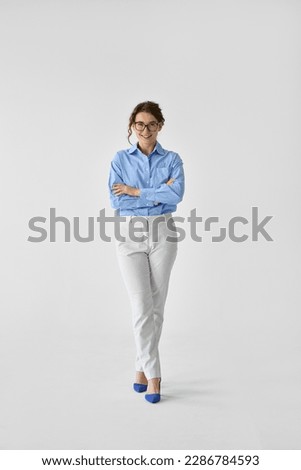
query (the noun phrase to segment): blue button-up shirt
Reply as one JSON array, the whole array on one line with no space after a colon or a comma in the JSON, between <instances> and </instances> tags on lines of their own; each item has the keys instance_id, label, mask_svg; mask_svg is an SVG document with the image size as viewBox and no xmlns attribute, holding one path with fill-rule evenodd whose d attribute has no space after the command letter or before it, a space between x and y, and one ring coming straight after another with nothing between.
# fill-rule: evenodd
<instances>
[{"instance_id":1,"label":"blue button-up shirt","mask_svg":"<svg viewBox=\"0 0 301 470\"><path fill-rule=\"evenodd\" d=\"M147 156L141 152L137 145L137 143L128 149L118 151L112 161L109 178L109 186L111 206L115 209L120 216L133 215L139 216L158 215L175 211L178 203L182 200L184 192L184 178L183 163L179 155L175 152L163 149L158 140L151 154ZM116 183L122 183L140 189L140 196L131 196L124 194L117 196L113 194L112 187ZM168 185L165 183L171 178L176 179L172 184Z\"/></svg>"}]
</instances>

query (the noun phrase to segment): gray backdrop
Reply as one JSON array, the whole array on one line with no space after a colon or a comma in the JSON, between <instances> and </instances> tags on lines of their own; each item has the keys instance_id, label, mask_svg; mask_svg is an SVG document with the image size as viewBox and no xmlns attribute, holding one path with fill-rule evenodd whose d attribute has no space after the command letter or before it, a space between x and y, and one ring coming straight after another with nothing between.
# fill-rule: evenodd
<instances>
[{"instance_id":1,"label":"gray backdrop","mask_svg":"<svg viewBox=\"0 0 301 470\"><path fill-rule=\"evenodd\" d=\"M300 2L291 0L265 1L83 0L0 1L1 90L1 251L1 332L0 442L3 449L300 449L301 426L300 385L300 213ZM204 240L196 243L189 235L180 243L178 258L173 270L161 344L162 374L162 402L154 407L131 389L134 376L134 347L128 298L118 269L114 244L100 240L96 226L94 242L64 241L63 223L58 223L56 243L49 240L50 207L71 221L79 216L81 236L88 235L88 217L96 218L103 207L109 215L114 215L108 200L107 181L110 162L116 151L129 146L126 139L128 118L136 103L146 100L158 101L167 120L159 140L163 147L177 151L185 162L186 194L175 215L187 217L194 207L201 218L219 217L220 222L207 233L200 222L198 232ZM236 235L249 234L248 240L237 244L228 237L220 244L210 240L234 216L246 217L250 224L236 226ZM265 228L273 239L270 243L260 234L257 242L251 239L251 207L258 207L259 217L274 216ZM34 216L46 217L47 239L40 243L28 242L28 236L39 236L28 228L28 221Z\"/></svg>"}]
</instances>

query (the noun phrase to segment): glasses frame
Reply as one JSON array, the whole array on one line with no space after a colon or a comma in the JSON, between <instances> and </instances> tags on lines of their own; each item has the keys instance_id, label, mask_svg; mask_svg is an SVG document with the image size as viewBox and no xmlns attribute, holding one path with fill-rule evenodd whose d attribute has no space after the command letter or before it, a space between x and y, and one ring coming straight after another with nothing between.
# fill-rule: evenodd
<instances>
[{"instance_id":1,"label":"glasses frame","mask_svg":"<svg viewBox=\"0 0 301 470\"><path fill-rule=\"evenodd\" d=\"M135 121L134 124L134 128L138 131L142 132L147 128L149 132L155 132L158 128L160 123L156 121L153 121L147 124L146 124L141 121ZM152 124L156 124L156 129L153 130L153 131L148 127ZM136 124L143 124L143 129L137 129Z\"/></svg>"}]
</instances>

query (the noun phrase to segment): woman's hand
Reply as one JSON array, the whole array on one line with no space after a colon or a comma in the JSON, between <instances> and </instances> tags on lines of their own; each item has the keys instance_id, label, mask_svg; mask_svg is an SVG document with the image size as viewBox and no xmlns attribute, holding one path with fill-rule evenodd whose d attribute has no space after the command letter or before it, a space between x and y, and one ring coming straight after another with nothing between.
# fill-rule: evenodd
<instances>
[{"instance_id":1,"label":"woman's hand","mask_svg":"<svg viewBox=\"0 0 301 470\"><path fill-rule=\"evenodd\" d=\"M176 179L170 178L166 183L167 185L171 185L175 180Z\"/></svg>"},{"instance_id":2,"label":"woman's hand","mask_svg":"<svg viewBox=\"0 0 301 470\"><path fill-rule=\"evenodd\" d=\"M112 187L114 195L119 196L123 194L126 194L132 196L139 196L140 194L140 189L126 185L122 183L117 183L112 185Z\"/></svg>"}]
</instances>

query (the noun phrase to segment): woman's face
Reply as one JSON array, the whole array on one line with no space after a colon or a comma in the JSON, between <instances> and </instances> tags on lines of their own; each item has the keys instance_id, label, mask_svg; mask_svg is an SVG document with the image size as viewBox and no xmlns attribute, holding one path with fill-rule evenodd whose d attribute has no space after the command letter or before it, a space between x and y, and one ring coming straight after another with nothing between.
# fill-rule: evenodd
<instances>
[{"instance_id":1,"label":"woman's face","mask_svg":"<svg viewBox=\"0 0 301 470\"><path fill-rule=\"evenodd\" d=\"M162 127L162 123L158 123L157 119L151 114L147 112L139 112L136 116L135 121L136 125L133 125L133 129L135 133L139 143L142 147L146 145L148 146L155 145L157 138L157 136L160 131ZM144 125L148 125L148 127L144 127ZM138 130L140 126L141 130Z\"/></svg>"}]
</instances>

